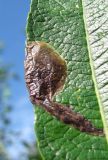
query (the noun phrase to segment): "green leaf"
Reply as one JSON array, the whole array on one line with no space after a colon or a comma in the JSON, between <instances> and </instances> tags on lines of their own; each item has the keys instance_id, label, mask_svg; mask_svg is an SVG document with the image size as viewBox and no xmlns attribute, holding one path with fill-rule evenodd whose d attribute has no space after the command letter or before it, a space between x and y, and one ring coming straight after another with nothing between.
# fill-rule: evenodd
<instances>
[{"instance_id":1,"label":"green leaf","mask_svg":"<svg viewBox=\"0 0 108 160\"><path fill-rule=\"evenodd\" d=\"M106 136L108 140L108 118L107 116L108 108L108 46L107 41L108 23L107 19L108 15L107 11L108 9L107 0L103 1L103 0L97 1L99 0L50 0L32 0L31 7L28 19L27 30L27 39L31 41L43 41L47 42L55 48L67 62L68 72L68 76L63 91L56 96L55 99L57 102L65 104L72 105L75 111L79 112L92 122L95 126L100 128L104 126L106 137L93 136L79 131L73 128L60 122L55 118L54 118L39 107L36 107L35 112L37 119L35 122L35 128L38 140L40 151L44 160L103 160L108 159L108 146Z\"/></svg>"}]
</instances>

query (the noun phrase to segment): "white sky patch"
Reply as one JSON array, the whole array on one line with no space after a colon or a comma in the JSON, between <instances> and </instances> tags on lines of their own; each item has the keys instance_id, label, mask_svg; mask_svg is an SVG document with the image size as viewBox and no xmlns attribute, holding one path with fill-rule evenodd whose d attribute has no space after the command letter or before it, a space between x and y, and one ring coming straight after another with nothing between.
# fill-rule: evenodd
<instances>
[{"instance_id":1,"label":"white sky patch","mask_svg":"<svg viewBox=\"0 0 108 160\"><path fill-rule=\"evenodd\" d=\"M34 135L34 114L33 107L30 101L27 96L21 96L15 104L16 104L12 113L11 112L12 116L11 114L12 119L11 117L12 124L11 127L13 131L13 129L20 132L21 134L21 136L22 138L27 137L25 138L29 137L28 138Z\"/></svg>"},{"instance_id":2,"label":"white sky patch","mask_svg":"<svg viewBox=\"0 0 108 160\"><path fill-rule=\"evenodd\" d=\"M28 142L33 142L33 141L35 142L36 140L34 128L34 116L33 107L27 95L25 96L23 96L19 97L19 98L15 103L14 109L11 114L11 123L12 121L11 127L13 131L20 133L17 137L18 138L14 137L12 138L14 143L15 144L11 147L9 147L9 151L11 154L13 158L13 159L18 160L19 159L18 154L19 156L19 153L25 152L25 150L22 144L21 143L22 139L24 142L24 140ZM26 160L26 157L23 159ZM17 158L18 156L18 159Z\"/></svg>"}]
</instances>

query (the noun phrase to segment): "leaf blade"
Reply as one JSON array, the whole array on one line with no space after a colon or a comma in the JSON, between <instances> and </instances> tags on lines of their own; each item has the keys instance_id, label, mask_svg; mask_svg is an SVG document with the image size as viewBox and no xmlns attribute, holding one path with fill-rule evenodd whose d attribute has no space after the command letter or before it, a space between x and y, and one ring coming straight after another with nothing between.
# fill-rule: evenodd
<instances>
[{"instance_id":1,"label":"leaf blade","mask_svg":"<svg viewBox=\"0 0 108 160\"><path fill-rule=\"evenodd\" d=\"M62 103L69 104L74 106L74 110L79 112L87 118L92 121L93 124L98 127L103 127L99 111L98 100L96 95L94 83L92 78L92 74L91 67L89 62L89 58L86 38L86 34L84 25L83 16L82 1L76 1L71 0L65 1L51 1L46 0L44 4L42 0L32 0L31 10L29 16L27 30L27 38L32 41L37 40L48 42L57 49L60 54L66 59L68 68L68 77L65 86L64 90L60 94L55 97L56 101ZM108 155L108 146L105 138L101 137L96 137L82 133L76 130L65 125L58 121L40 108L36 108L37 121L35 123L36 130L40 148L43 155L45 159L52 160L52 159L57 160L67 159L72 160L77 159L81 160L92 159L106 159ZM100 146L99 143L104 144Z\"/></svg>"},{"instance_id":2,"label":"leaf blade","mask_svg":"<svg viewBox=\"0 0 108 160\"><path fill-rule=\"evenodd\" d=\"M100 1L100 7L98 7L99 4L95 1L91 3L90 2L85 0L84 2L83 0L83 9L85 17L84 18L85 26L86 30L87 40L89 55L92 72L92 75L95 86L96 94L98 98L99 105L102 119L103 121L105 134L108 142L108 118L107 114L108 110L108 87L108 47L107 39L108 37L106 32L108 24L107 19L108 15L106 11L108 9L107 2L105 1ZM90 19L90 17L92 22L94 20L96 25L91 25ZM95 11L92 9L92 17L91 14L91 8L94 8L93 6L95 6L96 10Z\"/></svg>"}]
</instances>

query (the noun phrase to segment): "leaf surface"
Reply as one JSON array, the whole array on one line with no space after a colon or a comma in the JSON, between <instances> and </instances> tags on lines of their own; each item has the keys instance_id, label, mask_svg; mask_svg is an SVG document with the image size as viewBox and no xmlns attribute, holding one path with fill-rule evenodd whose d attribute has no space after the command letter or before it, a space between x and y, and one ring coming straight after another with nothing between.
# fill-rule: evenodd
<instances>
[{"instance_id":1,"label":"leaf surface","mask_svg":"<svg viewBox=\"0 0 108 160\"><path fill-rule=\"evenodd\" d=\"M107 11L108 9L107 0L103 2L103 0L65 0L32 0L30 12L28 17L27 32L27 40L32 41L43 41L47 42L54 47L67 62L68 72L68 76L65 85L64 90L55 97L55 101L65 104L71 105L75 111L79 112L92 122L95 126L100 128L104 127L106 134L108 131L108 87L108 46L107 42L108 34L107 36L108 20L108 15ZM107 142L106 137L93 136L79 131L60 122L47 113L42 109L40 107L36 107L35 112L37 120L35 122L35 128L39 146L43 159L48 160L104 160L108 158L108 146Z\"/></svg>"}]
</instances>

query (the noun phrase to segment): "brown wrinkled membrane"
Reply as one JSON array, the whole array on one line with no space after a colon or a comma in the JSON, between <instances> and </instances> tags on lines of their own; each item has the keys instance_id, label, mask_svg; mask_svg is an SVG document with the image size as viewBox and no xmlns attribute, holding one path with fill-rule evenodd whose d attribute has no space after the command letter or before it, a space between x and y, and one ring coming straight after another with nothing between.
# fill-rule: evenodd
<instances>
[{"instance_id":1,"label":"brown wrinkled membrane","mask_svg":"<svg viewBox=\"0 0 108 160\"><path fill-rule=\"evenodd\" d=\"M103 130L94 127L91 122L86 119L81 115L80 114L75 112L65 105L53 102L53 97L58 91L62 89L65 82L65 80L67 76L67 68L66 63L55 50L51 48L47 43L43 42L27 42L26 50L25 69L25 77L26 85L28 89L30 96L31 102L34 104L39 105L52 115L61 121L74 127L82 132L85 132L94 135L100 136L104 135Z\"/></svg>"}]
</instances>

